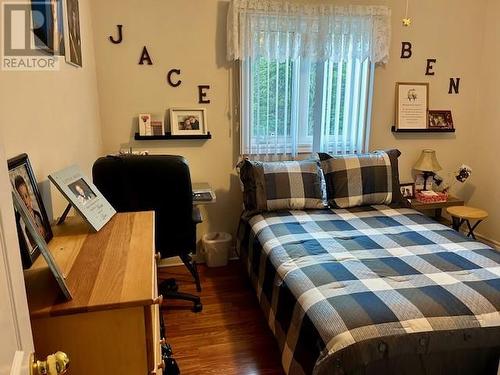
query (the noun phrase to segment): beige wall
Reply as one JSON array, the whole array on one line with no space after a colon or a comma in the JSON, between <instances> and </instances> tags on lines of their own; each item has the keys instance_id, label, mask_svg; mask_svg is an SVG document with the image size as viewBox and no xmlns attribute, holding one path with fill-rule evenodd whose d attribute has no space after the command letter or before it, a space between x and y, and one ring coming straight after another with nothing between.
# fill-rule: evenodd
<instances>
[{"instance_id":1,"label":"beige wall","mask_svg":"<svg viewBox=\"0 0 500 375\"><path fill-rule=\"evenodd\" d=\"M207 220L203 229L234 231L241 208L241 201L237 177L233 168L238 154L238 136L230 117L232 105L231 68L225 61L225 22L227 2L212 0L188 0L154 1L147 4L136 0L106 1L93 0L92 5L104 149L108 152L115 151L125 145L146 149L154 153L183 154L190 162L193 181L207 181L217 189L218 203L207 209ZM411 168L423 148L436 148L438 158L445 171L452 172L463 163L470 164L474 170L472 178L463 186L456 186L457 194L477 205L492 210L491 198L498 195L498 183L488 177L492 170L484 161L489 155L491 164L494 159L482 145L483 140L492 143L493 139L487 131L493 132L494 118L483 118L484 137L479 138L477 113L486 111L485 101L477 101L478 93L482 94L486 83L493 91L494 85L488 78L478 79L482 51L483 29L486 0L423 0L411 3L410 15L414 22L408 29L401 26L405 2L398 0L350 0L346 3L371 3L391 6L393 14L393 31L390 64L376 69L371 149L398 147L403 153L400 164L402 182L411 179ZM207 105L209 126L214 138L208 142L191 141L131 142L136 125L134 117L141 112L149 112L161 116L167 108L178 106L198 106L196 84L211 84L211 104ZM390 130L394 117L394 93L396 81L413 81L430 82L430 109L452 109L457 132L452 134L394 135ZM170 68L181 68L183 84L178 88L172 88L166 84L165 75ZM500 240L500 234L495 229L500 223L498 214L479 228L486 236ZM115 24L123 24L125 40L121 45L113 45L106 39L115 29ZM408 60L399 59L401 41L411 41L413 45L413 57ZM145 44L149 49L154 66L137 66L141 50ZM449 77L461 77L460 95L448 95ZM434 77L424 76L427 58L437 58ZM483 61L483 69L498 77L492 60ZM494 96L490 94L490 107L495 107Z\"/></svg>"},{"instance_id":2,"label":"beige wall","mask_svg":"<svg viewBox=\"0 0 500 375\"><path fill-rule=\"evenodd\" d=\"M482 45L481 61L479 60L476 69L476 76L478 80L477 111L476 121L472 125L474 134L471 138L471 142L468 148L471 150L471 163L474 167L474 183L477 187L477 191L471 198L470 204L479 207L483 207L489 211L490 217L479 228L479 232L490 238L500 241L500 169L498 149L500 140L500 109L497 91L500 86L500 74L498 69L500 58L500 25L496 19L500 12L500 2L496 0L487 0L485 9L483 11L484 17L482 21L484 28L484 39Z\"/></svg>"},{"instance_id":3,"label":"beige wall","mask_svg":"<svg viewBox=\"0 0 500 375\"><path fill-rule=\"evenodd\" d=\"M235 232L241 210L241 201L237 176L234 169L237 159L238 148L235 142L239 139L233 132L229 115L231 106L230 81L231 70L225 60L225 19L228 3L211 0L157 0L147 3L135 0L117 0L107 1L93 0L92 5L101 114L104 148L106 152L116 152L121 147L130 143L133 147L146 149L153 153L180 154L188 159L193 182L209 182L216 190L217 204L205 207L205 220L200 229L200 233L212 230ZM133 133L137 131L137 113L150 113L159 118L163 117L167 108L184 107L207 107L207 120L213 139L206 141L151 141L133 142ZM173 68L181 69L182 84L177 88L170 87L166 81L166 73ZM209 92L210 105L198 105L198 84L211 84ZM116 34L116 24L123 24L124 40L122 44L112 45L107 36ZM153 61L153 66L137 65L144 45L146 45Z\"/></svg>"},{"instance_id":4,"label":"beige wall","mask_svg":"<svg viewBox=\"0 0 500 375\"><path fill-rule=\"evenodd\" d=\"M90 173L92 163L102 151L102 147L98 103L94 50L89 4L88 0L80 0L81 24L84 69L75 68L61 61L61 70L52 72L14 72L0 71L0 110L2 117L0 124L1 141L5 147L7 158L24 152L28 154L38 180L45 187L49 186L47 179L48 174L71 164L78 164L86 173ZM58 216L64 208L65 203L56 188L51 187L54 206L54 215Z\"/></svg>"},{"instance_id":5,"label":"beige wall","mask_svg":"<svg viewBox=\"0 0 500 375\"><path fill-rule=\"evenodd\" d=\"M372 129L371 148L397 147L404 153L400 159L401 182L411 181L411 169L422 148L436 149L438 159L443 168L442 175L455 170L463 163L470 165L473 171L471 178L463 185L457 182L453 190L456 195L467 200L472 205L487 209L493 216L478 228L478 232L490 239L500 241L500 212L498 188L500 190L499 167L495 167L494 142L499 139L498 123L499 119L498 104L493 92L498 85L500 75L497 70L499 29L492 17L498 13L499 5L497 1L448 0L444 1L425 0L411 3L410 15L414 23L408 28L401 27L401 19L404 12L405 1L388 1L393 11L393 26L391 59L387 66L376 70ZM393 135L389 129L394 117L394 86L397 81L430 82L430 109L451 109L456 129L456 134L403 134ZM407 61L400 58L401 41L410 41L413 45L413 57ZM461 77L460 95L448 95L449 77ZM425 77L426 58L437 58L434 77ZM488 39L489 48L483 48L483 35ZM487 13L490 21L484 18Z\"/></svg>"}]
</instances>

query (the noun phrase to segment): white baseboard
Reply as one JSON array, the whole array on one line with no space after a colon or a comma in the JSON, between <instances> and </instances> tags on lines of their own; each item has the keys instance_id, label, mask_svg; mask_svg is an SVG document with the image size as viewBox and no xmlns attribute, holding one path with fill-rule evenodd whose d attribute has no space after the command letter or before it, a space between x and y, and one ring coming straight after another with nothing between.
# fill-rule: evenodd
<instances>
[{"instance_id":1,"label":"white baseboard","mask_svg":"<svg viewBox=\"0 0 500 375\"><path fill-rule=\"evenodd\" d=\"M497 250L500 250L500 242L497 241L484 236L478 233L475 233L475 234L479 241L483 242Z\"/></svg>"}]
</instances>

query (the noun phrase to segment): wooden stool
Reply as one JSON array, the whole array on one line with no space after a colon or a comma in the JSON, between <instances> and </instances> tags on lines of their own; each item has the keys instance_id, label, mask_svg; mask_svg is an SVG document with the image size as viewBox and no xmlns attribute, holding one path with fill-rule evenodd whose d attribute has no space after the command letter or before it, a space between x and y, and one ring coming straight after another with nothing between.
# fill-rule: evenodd
<instances>
[{"instance_id":1,"label":"wooden stool","mask_svg":"<svg viewBox=\"0 0 500 375\"><path fill-rule=\"evenodd\" d=\"M485 211L477 208L465 206L453 206L446 209L448 213L452 216L453 224L453 230L459 231L462 224L466 222L469 232L466 237L471 237L475 240L474 230L482 221L488 217L488 213ZM476 220L476 222L472 227L470 221L471 220Z\"/></svg>"}]
</instances>

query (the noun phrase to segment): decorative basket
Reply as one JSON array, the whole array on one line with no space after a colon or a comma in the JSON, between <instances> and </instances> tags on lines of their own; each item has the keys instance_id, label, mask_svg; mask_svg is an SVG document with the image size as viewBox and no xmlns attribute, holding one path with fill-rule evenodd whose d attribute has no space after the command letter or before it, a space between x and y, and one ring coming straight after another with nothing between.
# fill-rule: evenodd
<instances>
[{"instance_id":1,"label":"decorative basket","mask_svg":"<svg viewBox=\"0 0 500 375\"><path fill-rule=\"evenodd\" d=\"M418 201L422 203L439 203L446 202L448 199L448 193L429 191L417 191L415 195L417 201Z\"/></svg>"}]
</instances>

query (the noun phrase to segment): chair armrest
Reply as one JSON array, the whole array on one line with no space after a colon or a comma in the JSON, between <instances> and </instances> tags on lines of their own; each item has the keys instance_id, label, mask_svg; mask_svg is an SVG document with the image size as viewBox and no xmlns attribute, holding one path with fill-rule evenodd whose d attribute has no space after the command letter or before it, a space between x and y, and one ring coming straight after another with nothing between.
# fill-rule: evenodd
<instances>
[{"instance_id":1,"label":"chair armrest","mask_svg":"<svg viewBox=\"0 0 500 375\"><path fill-rule=\"evenodd\" d=\"M200 210L195 206L193 207L192 218L193 222L196 224L202 223L202 218Z\"/></svg>"}]
</instances>

